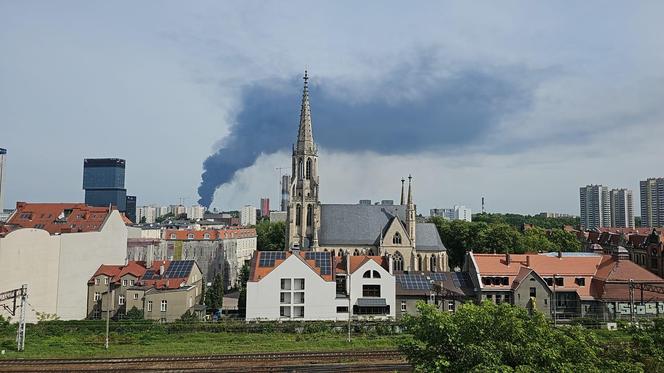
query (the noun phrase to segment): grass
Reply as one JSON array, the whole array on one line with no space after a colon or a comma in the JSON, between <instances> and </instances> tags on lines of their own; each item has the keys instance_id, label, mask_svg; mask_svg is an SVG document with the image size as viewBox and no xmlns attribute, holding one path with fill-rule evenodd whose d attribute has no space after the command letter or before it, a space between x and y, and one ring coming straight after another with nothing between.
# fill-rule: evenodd
<instances>
[{"instance_id":1,"label":"grass","mask_svg":"<svg viewBox=\"0 0 664 373\"><path fill-rule=\"evenodd\" d=\"M347 342L345 334L328 332L307 334L287 333L257 333L199 332L168 334L170 333L148 332L111 334L110 347L107 352L104 348L104 336L100 334L78 333L68 333L46 336L30 335L28 331L24 353L15 351L14 336L3 333L0 337L0 350L5 349L5 355L0 355L0 359L35 358L76 358L109 357L161 356L184 355L201 355L233 353L307 351L358 350L370 350L395 348L400 336L391 336L357 335L352 338L352 342Z\"/></svg>"}]
</instances>

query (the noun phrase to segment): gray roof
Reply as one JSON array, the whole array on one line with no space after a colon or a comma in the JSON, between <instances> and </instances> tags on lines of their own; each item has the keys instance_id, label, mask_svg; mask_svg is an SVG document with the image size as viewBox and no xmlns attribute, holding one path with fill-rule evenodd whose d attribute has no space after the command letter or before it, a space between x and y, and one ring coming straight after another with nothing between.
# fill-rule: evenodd
<instances>
[{"instance_id":1,"label":"gray roof","mask_svg":"<svg viewBox=\"0 0 664 373\"><path fill-rule=\"evenodd\" d=\"M406 205L401 205L321 204L321 227L319 235L319 243L324 246L331 245L378 245L381 233L385 231L393 218L397 217L403 223L406 217ZM417 223L416 228L416 249L424 251L442 251L446 250L441 240L435 225L430 223Z\"/></svg>"},{"instance_id":2,"label":"gray roof","mask_svg":"<svg viewBox=\"0 0 664 373\"><path fill-rule=\"evenodd\" d=\"M354 204L350 205L342 204L321 204L321 227L319 237L319 241L321 245L377 245L382 231L386 228L388 224L395 215L403 221L406 219L405 206L401 205L364 205Z\"/></svg>"},{"instance_id":3,"label":"gray roof","mask_svg":"<svg viewBox=\"0 0 664 373\"><path fill-rule=\"evenodd\" d=\"M417 223L416 228L416 249L419 251L447 251L444 245L442 242L435 224L431 223Z\"/></svg>"}]
</instances>

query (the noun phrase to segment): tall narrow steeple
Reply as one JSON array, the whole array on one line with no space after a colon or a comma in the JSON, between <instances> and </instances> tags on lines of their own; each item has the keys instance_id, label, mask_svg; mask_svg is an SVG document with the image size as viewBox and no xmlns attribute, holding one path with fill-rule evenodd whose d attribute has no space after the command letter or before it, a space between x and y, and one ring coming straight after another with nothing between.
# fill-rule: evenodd
<instances>
[{"instance_id":1,"label":"tall narrow steeple","mask_svg":"<svg viewBox=\"0 0 664 373\"><path fill-rule=\"evenodd\" d=\"M315 146L313 138L312 127L311 112L309 99L308 82L308 74L306 69L303 77L304 83L302 98L300 120L297 143L295 151L300 153L313 154L315 151Z\"/></svg>"},{"instance_id":2,"label":"tall narrow steeple","mask_svg":"<svg viewBox=\"0 0 664 373\"><path fill-rule=\"evenodd\" d=\"M406 224L409 236L414 247L416 247L416 209L413 203L412 192L412 177L413 176L409 175L408 180L409 181L408 188L408 197L406 208Z\"/></svg>"},{"instance_id":3,"label":"tall narrow steeple","mask_svg":"<svg viewBox=\"0 0 664 373\"><path fill-rule=\"evenodd\" d=\"M401 192L400 201L400 205L404 205L405 201L404 188L405 179L403 177L401 180Z\"/></svg>"},{"instance_id":4,"label":"tall narrow steeple","mask_svg":"<svg viewBox=\"0 0 664 373\"><path fill-rule=\"evenodd\" d=\"M408 191L408 202L407 202L409 206L412 205L412 177L413 176L409 175L408 180L409 180Z\"/></svg>"}]
</instances>

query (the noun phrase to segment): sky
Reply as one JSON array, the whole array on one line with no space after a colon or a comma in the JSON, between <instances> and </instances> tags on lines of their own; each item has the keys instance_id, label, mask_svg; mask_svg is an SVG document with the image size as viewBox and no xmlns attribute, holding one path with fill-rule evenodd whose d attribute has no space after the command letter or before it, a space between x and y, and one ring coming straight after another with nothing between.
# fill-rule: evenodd
<instances>
[{"instance_id":1,"label":"sky","mask_svg":"<svg viewBox=\"0 0 664 373\"><path fill-rule=\"evenodd\" d=\"M0 147L8 148L4 185L4 205L11 208L18 201L47 202L83 200L82 165L84 157L117 157L127 159L126 189L142 204L204 203L225 210L256 204L266 195L278 207L280 173L290 166L290 148L297 137L303 70L308 69L314 137L319 146L320 195L322 203L355 203L361 199L399 199L400 179L412 173L414 193L419 212L427 215L430 208L464 205L478 212L484 195L488 212L536 213L542 211L579 214L578 188L589 183L633 189L638 216L638 180L664 176L661 140L664 136L664 28L662 1L632 3L605 1L420 2L416 4L394 1L333 2L117 1L0 1ZM203 171L211 174L199 195Z\"/></svg>"}]
</instances>

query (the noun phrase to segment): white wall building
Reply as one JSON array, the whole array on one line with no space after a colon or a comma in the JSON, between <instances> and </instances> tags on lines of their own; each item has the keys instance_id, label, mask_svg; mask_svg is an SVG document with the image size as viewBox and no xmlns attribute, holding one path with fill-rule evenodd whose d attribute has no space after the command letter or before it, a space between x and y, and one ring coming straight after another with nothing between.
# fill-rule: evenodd
<instances>
[{"instance_id":1,"label":"white wall building","mask_svg":"<svg viewBox=\"0 0 664 373\"><path fill-rule=\"evenodd\" d=\"M609 227L611 224L610 198L607 186L597 185L588 185L584 187L580 187L580 207L581 229L591 229L603 227Z\"/></svg>"},{"instance_id":2,"label":"white wall building","mask_svg":"<svg viewBox=\"0 0 664 373\"><path fill-rule=\"evenodd\" d=\"M153 206L142 206L138 208L137 209L137 223L141 223L143 218L145 218L145 223L150 224L155 223L157 216L158 218L157 212L157 208Z\"/></svg>"},{"instance_id":3,"label":"white wall building","mask_svg":"<svg viewBox=\"0 0 664 373\"><path fill-rule=\"evenodd\" d=\"M127 237L126 222L118 211L100 207L90 207L83 204L31 204L18 202L16 211L9 219L0 236L0 262L3 266L0 278L0 290L20 288L22 284L27 284L29 306L26 313L28 322L37 322L37 312L56 315L63 320L85 319L87 307L87 281L101 264L124 262L126 257ZM8 316L5 310L0 308L0 315Z\"/></svg>"},{"instance_id":4,"label":"white wall building","mask_svg":"<svg viewBox=\"0 0 664 373\"><path fill-rule=\"evenodd\" d=\"M472 221L472 214L471 209L464 206L455 206L452 208L446 208L430 209L430 216L437 216L442 217L448 220L462 220L470 222Z\"/></svg>"},{"instance_id":5,"label":"white wall building","mask_svg":"<svg viewBox=\"0 0 664 373\"><path fill-rule=\"evenodd\" d=\"M241 225L244 226L248 226L255 225L256 223L256 209L255 207L250 205L245 205L247 206L242 207L240 214L241 221Z\"/></svg>"},{"instance_id":6,"label":"white wall building","mask_svg":"<svg viewBox=\"0 0 664 373\"><path fill-rule=\"evenodd\" d=\"M352 318L395 318L395 280L389 269L388 260L383 257L358 256L336 257L327 252L275 252L257 252L252 261L250 279L247 283L247 299L246 320L348 320L350 310ZM349 272L351 281L347 280Z\"/></svg>"},{"instance_id":7,"label":"white wall building","mask_svg":"<svg viewBox=\"0 0 664 373\"><path fill-rule=\"evenodd\" d=\"M203 219L204 214L205 212L205 208L201 206L197 205L194 205L187 209L187 216L189 219L193 219L195 220L199 219Z\"/></svg>"},{"instance_id":8,"label":"white wall building","mask_svg":"<svg viewBox=\"0 0 664 373\"><path fill-rule=\"evenodd\" d=\"M632 191L627 189L613 189L609 192L610 196L611 227L635 228L635 225L633 199Z\"/></svg>"}]
</instances>

